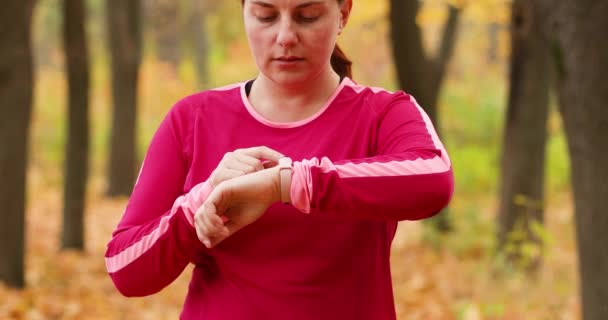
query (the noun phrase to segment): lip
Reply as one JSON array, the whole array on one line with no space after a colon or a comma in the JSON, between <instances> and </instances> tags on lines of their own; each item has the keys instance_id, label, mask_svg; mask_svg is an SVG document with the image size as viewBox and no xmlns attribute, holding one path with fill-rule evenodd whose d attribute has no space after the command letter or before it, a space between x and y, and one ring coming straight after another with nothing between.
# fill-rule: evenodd
<instances>
[{"instance_id":1,"label":"lip","mask_svg":"<svg viewBox=\"0 0 608 320\"><path fill-rule=\"evenodd\" d=\"M274 59L281 62L295 62L304 60L303 58L294 56L284 56L280 57Z\"/></svg>"},{"instance_id":2,"label":"lip","mask_svg":"<svg viewBox=\"0 0 608 320\"><path fill-rule=\"evenodd\" d=\"M302 66L302 62L306 59L300 57L292 56L284 56L276 58L275 58L273 62L274 62L276 66L282 69L291 70L295 68L296 69Z\"/></svg>"}]
</instances>

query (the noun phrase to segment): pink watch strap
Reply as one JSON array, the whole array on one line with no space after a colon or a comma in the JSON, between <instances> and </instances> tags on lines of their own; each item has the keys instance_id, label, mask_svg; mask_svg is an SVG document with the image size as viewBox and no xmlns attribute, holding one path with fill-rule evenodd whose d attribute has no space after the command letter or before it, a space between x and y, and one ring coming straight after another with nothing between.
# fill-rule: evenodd
<instances>
[{"instance_id":1,"label":"pink watch strap","mask_svg":"<svg viewBox=\"0 0 608 320\"><path fill-rule=\"evenodd\" d=\"M292 163L292 159L288 157L279 158L279 174L280 182L281 202L287 204L291 203L290 192L291 188L292 174L293 170Z\"/></svg>"}]
</instances>

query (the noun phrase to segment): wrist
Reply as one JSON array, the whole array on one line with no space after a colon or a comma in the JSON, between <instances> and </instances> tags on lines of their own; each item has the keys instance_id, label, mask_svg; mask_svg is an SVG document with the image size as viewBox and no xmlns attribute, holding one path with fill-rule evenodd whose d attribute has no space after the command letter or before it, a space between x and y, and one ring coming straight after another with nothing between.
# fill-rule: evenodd
<instances>
[{"instance_id":1,"label":"wrist","mask_svg":"<svg viewBox=\"0 0 608 320\"><path fill-rule=\"evenodd\" d=\"M267 178L271 181L271 189L269 194L271 199L269 199L271 203L278 202L282 201L281 200L280 181L280 175L278 166L273 166L275 167L268 168L262 171L266 174Z\"/></svg>"},{"instance_id":2,"label":"wrist","mask_svg":"<svg viewBox=\"0 0 608 320\"><path fill-rule=\"evenodd\" d=\"M283 157L279 159L278 170L278 179L280 202L287 204L291 203L291 194L290 196L293 169L292 159L288 157Z\"/></svg>"}]
</instances>

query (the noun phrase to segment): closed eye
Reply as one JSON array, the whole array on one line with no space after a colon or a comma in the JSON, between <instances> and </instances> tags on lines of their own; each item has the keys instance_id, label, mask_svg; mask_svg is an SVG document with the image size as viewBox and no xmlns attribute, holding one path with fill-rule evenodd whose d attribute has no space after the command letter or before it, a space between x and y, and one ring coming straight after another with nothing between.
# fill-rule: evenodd
<instances>
[{"instance_id":1,"label":"closed eye","mask_svg":"<svg viewBox=\"0 0 608 320\"><path fill-rule=\"evenodd\" d=\"M276 19L276 15L272 15L268 16L261 15L256 17L260 22L271 22L275 20Z\"/></svg>"},{"instance_id":2,"label":"closed eye","mask_svg":"<svg viewBox=\"0 0 608 320\"><path fill-rule=\"evenodd\" d=\"M296 17L297 21L304 23L310 23L314 22L319 19L319 16L310 16L298 15L300 16Z\"/></svg>"}]
</instances>

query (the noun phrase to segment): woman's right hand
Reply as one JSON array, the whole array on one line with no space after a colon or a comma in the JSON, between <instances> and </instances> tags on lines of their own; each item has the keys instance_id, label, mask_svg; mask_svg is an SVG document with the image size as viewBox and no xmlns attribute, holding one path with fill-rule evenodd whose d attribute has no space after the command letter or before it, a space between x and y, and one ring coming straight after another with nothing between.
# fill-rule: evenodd
<instances>
[{"instance_id":1,"label":"woman's right hand","mask_svg":"<svg viewBox=\"0 0 608 320\"><path fill-rule=\"evenodd\" d=\"M214 171L210 174L209 182L213 188L214 188L222 182L228 180L244 175L262 170L266 168L275 166L283 155L274 150L264 146L259 146L257 147L245 148L226 153Z\"/></svg>"},{"instance_id":2,"label":"woman's right hand","mask_svg":"<svg viewBox=\"0 0 608 320\"><path fill-rule=\"evenodd\" d=\"M280 200L279 166L259 171L232 179L221 184L211 192L204 203L197 211L194 216L195 227L198 238L207 248L211 248L241 229L259 219L266 211L270 205Z\"/></svg>"}]
</instances>

